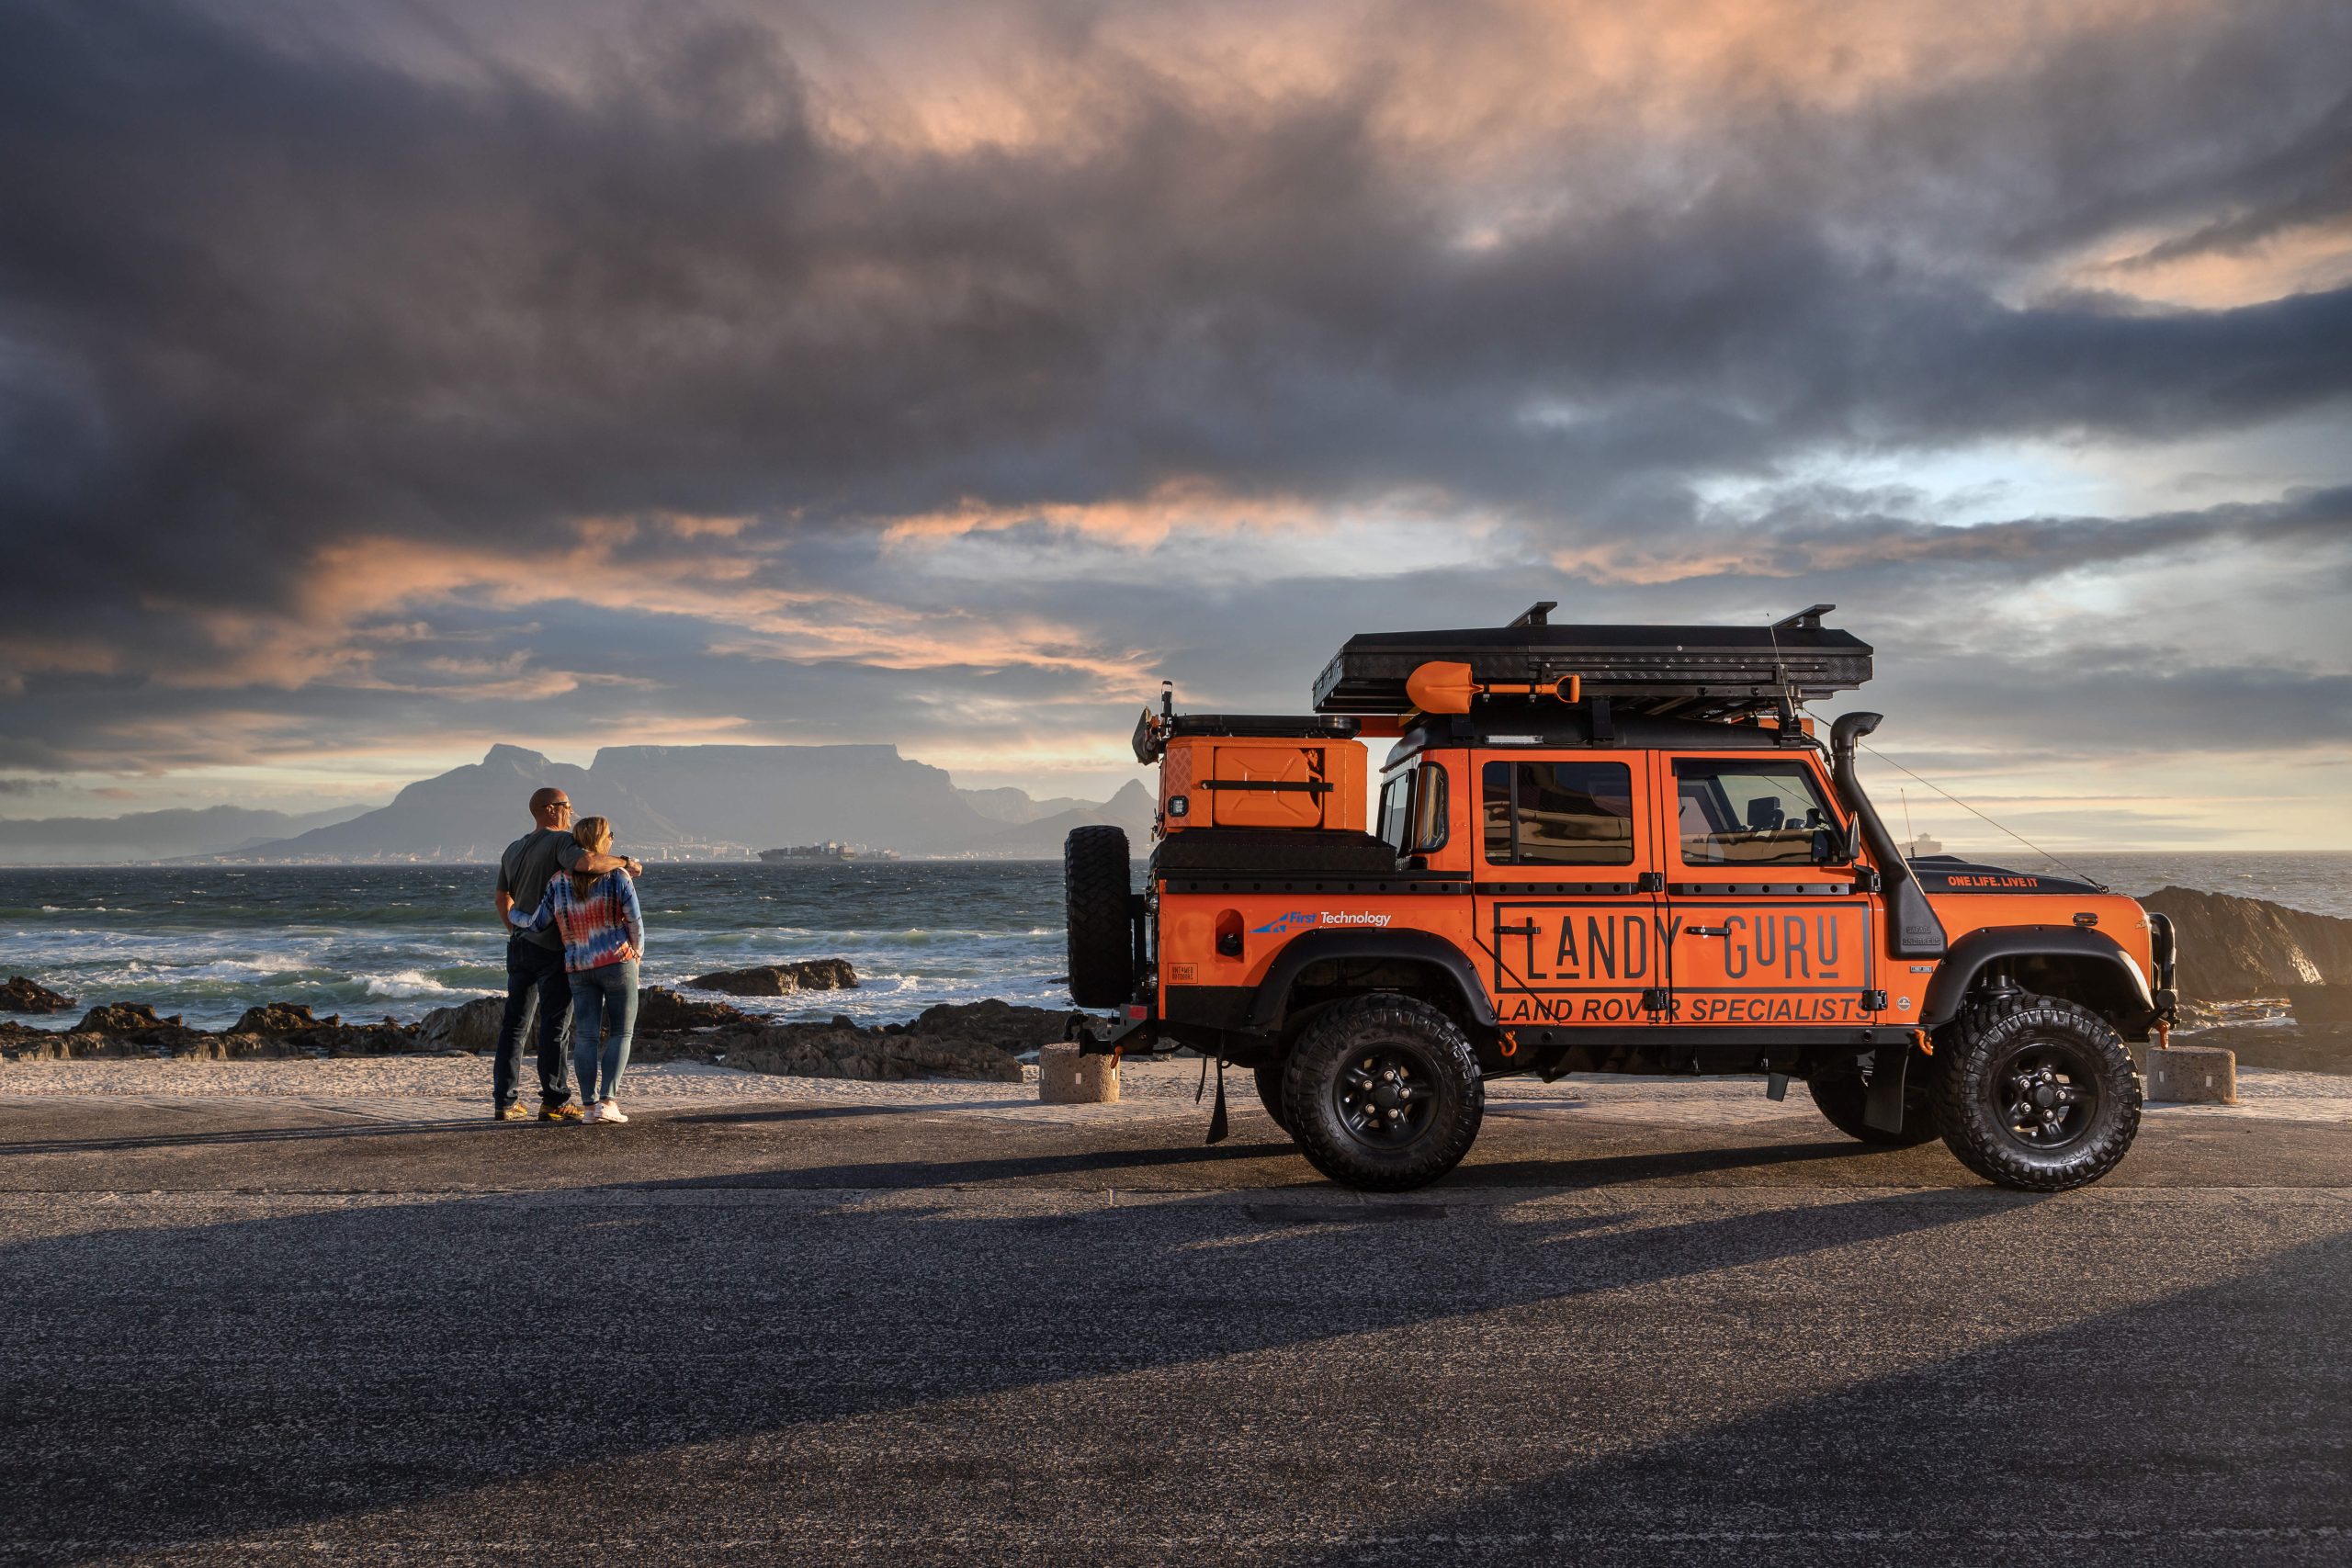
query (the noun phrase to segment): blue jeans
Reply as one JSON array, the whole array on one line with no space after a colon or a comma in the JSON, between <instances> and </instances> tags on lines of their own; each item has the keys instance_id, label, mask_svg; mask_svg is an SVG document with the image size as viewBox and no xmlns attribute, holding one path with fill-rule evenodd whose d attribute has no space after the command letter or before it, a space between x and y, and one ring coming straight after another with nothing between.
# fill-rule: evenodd
<instances>
[{"instance_id":1,"label":"blue jeans","mask_svg":"<svg viewBox=\"0 0 2352 1568\"><path fill-rule=\"evenodd\" d=\"M631 960L571 973L573 1060L582 1101L590 1104L616 1099L618 1083L628 1058L638 1006L639 964Z\"/></svg>"},{"instance_id":2,"label":"blue jeans","mask_svg":"<svg viewBox=\"0 0 2352 1568\"><path fill-rule=\"evenodd\" d=\"M548 948L518 935L510 937L507 957L508 993L496 1045L493 1068L494 1102L502 1109L517 1101L520 1056L536 1015L537 1074L543 1107L561 1106L571 1099L568 1062L571 1010L567 1004L567 979L560 948Z\"/></svg>"}]
</instances>

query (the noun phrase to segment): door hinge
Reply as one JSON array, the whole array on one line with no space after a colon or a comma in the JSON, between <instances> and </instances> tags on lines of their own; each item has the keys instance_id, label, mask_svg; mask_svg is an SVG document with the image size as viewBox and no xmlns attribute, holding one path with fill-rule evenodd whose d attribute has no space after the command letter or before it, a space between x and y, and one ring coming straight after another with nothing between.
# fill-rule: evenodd
<instances>
[{"instance_id":1,"label":"door hinge","mask_svg":"<svg viewBox=\"0 0 2352 1568\"><path fill-rule=\"evenodd\" d=\"M1637 877L1636 891L1645 893L1660 893L1666 890L1663 872L1644 872Z\"/></svg>"},{"instance_id":2,"label":"door hinge","mask_svg":"<svg viewBox=\"0 0 2352 1568\"><path fill-rule=\"evenodd\" d=\"M1869 989L1861 994L1861 1005L1866 1011L1878 1012L1884 1011L1889 1004L1888 991L1883 989Z\"/></svg>"},{"instance_id":3,"label":"door hinge","mask_svg":"<svg viewBox=\"0 0 2352 1568\"><path fill-rule=\"evenodd\" d=\"M1672 1006L1670 995L1666 988L1653 987L1645 990L1642 995L1641 1004L1645 1010L1654 1013L1670 1012Z\"/></svg>"}]
</instances>

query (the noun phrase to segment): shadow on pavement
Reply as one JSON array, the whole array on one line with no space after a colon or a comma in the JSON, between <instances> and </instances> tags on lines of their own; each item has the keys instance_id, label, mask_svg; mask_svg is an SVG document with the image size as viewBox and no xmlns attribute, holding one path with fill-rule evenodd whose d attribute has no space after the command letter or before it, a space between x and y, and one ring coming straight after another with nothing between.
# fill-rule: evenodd
<instances>
[{"instance_id":1,"label":"shadow on pavement","mask_svg":"<svg viewBox=\"0 0 2352 1568\"><path fill-rule=\"evenodd\" d=\"M1883 1196L1776 1206L1747 1195L1747 1213L1596 1228L1589 1215L1480 1215L1420 1224L1281 1224L1228 1203L1172 1197L1133 1212L1095 1209L1028 1217L916 1206L655 1202L635 1185L538 1197L360 1202L210 1224L81 1228L0 1247L0 1430L12 1469L0 1498L0 1538L16 1562L72 1562L372 1514L462 1506L456 1529L483 1530L482 1510L576 1523L578 1496L627 1472L650 1486L706 1450L726 1456L825 1424L946 1410L1011 1392L1053 1403L1087 1379L1172 1379L1224 1401L1232 1358L1325 1356L1354 1336L1458 1338L1466 1321L1556 1314L1575 1304L1679 1288L1675 1282L1912 1238L1986 1213L1981 1206ZM953 1471L890 1504L915 1512L959 1506ZM1038 1167L1022 1160L950 1164L926 1173L936 1182ZM800 1175L830 1185L859 1186L877 1173L850 1165ZM1563 1371L1577 1364L1577 1344L1546 1344ZM1183 1151L1159 1158L1250 1158L1250 1151ZM1015 1423L1007 1444L1064 1434ZM900 1466L920 1456L892 1446L871 1462ZM1447 1400L1444 1387L1424 1387L1405 1408ZM766 1505L794 1496L745 1478Z\"/></svg>"},{"instance_id":2,"label":"shadow on pavement","mask_svg":"<svg viewBox=\"0 0 2352 1568\"><path fill-rule=\"evenodd\" d=\"M1426 1562L1844 1563L2342 1563L2352 1551L2352 1361L2335 1351L2352 1326L2352 1238L2340 1234L2288 1247L2227 1281L2102 1310L2095 1295L2061 1328L2020 1333L2015 1288L1950 1302L1951 1312L1923 1319L1860 1302L1850 1332L1883 1342L1904 1368L1865 1377L1802 1345L1756 1343L1750 1351L1777 1358L1776 1372L1747 1387L1694 1381L1679 1398L1625 1400L1606 1427L1566 1413L1609 1396L1591 1378L1570 1371L1548 1393L1563 1421L1528 1423L1516 1435L1519 1481L1480 1483L1474 1465L1448 1461L1444 1428L1430 1433L1429 1505L1397 1508L1338 1551L1266 1553L1265 1561L1320 1564ZM2108 1293L2149 1295L2112 1280Z\"/></svg>"}]
</instances>

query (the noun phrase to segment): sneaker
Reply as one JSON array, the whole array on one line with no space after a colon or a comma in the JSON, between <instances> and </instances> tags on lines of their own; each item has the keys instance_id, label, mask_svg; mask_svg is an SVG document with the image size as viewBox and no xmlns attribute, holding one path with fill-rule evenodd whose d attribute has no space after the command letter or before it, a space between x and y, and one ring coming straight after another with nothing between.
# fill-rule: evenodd
<instances>
[{"instance_id":1,"label":"sneaker","mask_svg":"<svg viewBox=\"0 0 2352 1568\"><path fill-rule=\"evenodd\" d=\"M568 1101L560 1105L542 1108L539 1113L539 1121L552 1122L581 1122L583 1119L583 1113L579 1106Z\"/></svg>"},{"instance_id":2,"label":"sneaker","mask_svg":"<svg viewBox=\"0 0 2352 1568\"><path fill-rule=\"evenodd\" d=\"M606 1122L626 1123L629 1119L621 1111L616 1102L610 1100L601 1101L597 1109L600 1119Z\"/></svg>"},{"instance_id":3,"label":"sneaker","mask_svg":"<svg viewBox=\"0 0 2352 1568\"><path fill-rule=\"evenodd\" d=\"M591 1123L598 1122L605 1119L604 1107L600 1104L592 1104L587 1109L584 1115L584 1122Z\"/></svg>"},{"instance_id":4,"label":"sneaker","mask_svg":"<svg viewBox=\"0 0 2352 1568\"><path fill-rule=\"evenodd\" d=\"M494 1120L501 1122L514 1122L526 1120L528 1113L518 1102L495 1107L493 1114Z\"/></svg>"}]
</instances>

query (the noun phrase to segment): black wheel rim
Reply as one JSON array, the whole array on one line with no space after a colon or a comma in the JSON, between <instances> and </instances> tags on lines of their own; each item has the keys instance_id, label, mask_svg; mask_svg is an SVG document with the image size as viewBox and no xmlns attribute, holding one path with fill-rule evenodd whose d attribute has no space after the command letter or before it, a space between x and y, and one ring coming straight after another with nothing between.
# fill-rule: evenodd
<instances>
[{"instance_id":1,"label":"black wheel rim","mask_svg":"<svg viewBox=\"0 0 2352 1568\"><path fill-rule=\"evenodd\" d=\"M1353 1051L1342 1063L1332 1089L1333 1103L1341 1124L1352 1138L1372 1148L1392 1149L1408 1145L1428 1132L1436 1113L1440 1088L1429 1062L1419 1053L1399 1046L1382 1045Z\"/></svg>"},{"instance_id":2,"label":"black wheel rim","mask_svg":"<svg viewBox=\"0 0 2352 1568\"><path fill-rule=\"evenodd\" d=\"M2007 1059L1993 1083L1996 1111L2012 1137L2028 1149L2043 1153L2066 1147L2086 1136L2098 1119L2102 1095L2093 1059L2071 1042L2039 1040L2027 1043Z\"/></svg>"}]
</instances>

